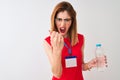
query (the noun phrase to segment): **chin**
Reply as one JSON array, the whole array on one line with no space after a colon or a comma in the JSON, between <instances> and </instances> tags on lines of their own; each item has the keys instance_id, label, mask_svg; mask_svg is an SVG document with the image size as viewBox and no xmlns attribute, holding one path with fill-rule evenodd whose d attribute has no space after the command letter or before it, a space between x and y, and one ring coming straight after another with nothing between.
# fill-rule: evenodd
<instances>
[{"instance_id":1,"label":"chin","mask_svg":"<svg viewBox=\"0 0 120 80\"><path fill-rule=\"evenodd\" d=\"M66 36L62 33L59 33L63 36Z\"/></svg>"},{"instance_id":2,"label":"chin","mask_svg":"<svg viewBox=\"0 0 120 80\"><path fill-rule=\"evenodd\" d=\"M64 37L66 37L66 32L62 33L63 32L58 32Z\"/></svg>"},{"instance_id":3,"label":"chin","mask_svg":"<svg viewBox=\"0 0 120 80\"><path fill-rule=\"evenodd\" d=\"M63 33L61 34L64 38L67 37L67 35Z\"/></svg>"}]
</instances>

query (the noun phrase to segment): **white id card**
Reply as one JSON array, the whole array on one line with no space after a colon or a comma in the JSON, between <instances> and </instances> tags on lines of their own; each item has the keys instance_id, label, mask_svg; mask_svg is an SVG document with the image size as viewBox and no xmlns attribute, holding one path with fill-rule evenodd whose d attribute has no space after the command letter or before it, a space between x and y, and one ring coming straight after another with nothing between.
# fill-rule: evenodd
<instances>
[{"instance_id":1,"label":"white id card","mask_svg":"<svg viewBox=\"0 0 120 80\"><path fill-rule=\"evenodd\" d=\"M65 58L65 64L66 68L77 67L77 60L76 56L69 56Z\"/></svg>"}]
</instances>

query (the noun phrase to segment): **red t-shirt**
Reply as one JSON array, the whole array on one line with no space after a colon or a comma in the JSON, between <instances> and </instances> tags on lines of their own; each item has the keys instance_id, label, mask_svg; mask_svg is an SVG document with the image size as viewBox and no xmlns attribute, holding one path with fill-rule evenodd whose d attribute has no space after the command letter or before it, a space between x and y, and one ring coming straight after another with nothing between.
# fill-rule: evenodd
<instances>
[{"instance_id":1,"label":"red t-shirt","mask_svg":"<svg viewBox=\"0 0 120 80\"><path fill-rule=\"evenodd\" d=\"M52 80L85 80L83 79L82 68L82 50L81 49L83 45L84 41L84 36L80 34L78 34L78 37L79 41L76 45L72 46L72 51L72 56L76 56L77 58L77 67L67 68L65 66L65 57L70 55L68 53L68 48L64 46L63 50L62 51L62 77L61 75L60 79L57 79L57 78L53 76L52 79ZM69 48L71 45L70 44L70 40L68 38L64 38L64 41L67 45ZM48 38L45 38L45 39L50 45L50 36L46 37Z\"/></svg>"}]
</instances>

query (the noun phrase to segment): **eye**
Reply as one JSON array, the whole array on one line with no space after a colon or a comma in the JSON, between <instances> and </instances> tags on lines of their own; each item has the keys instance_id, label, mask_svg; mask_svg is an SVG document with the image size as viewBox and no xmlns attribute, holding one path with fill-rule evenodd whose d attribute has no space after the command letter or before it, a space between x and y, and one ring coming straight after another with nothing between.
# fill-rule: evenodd
<instances>
[{"instance_id":1,"label":"eye","mask_svg":"<svg viewBox=\"0 0 120 80\"><path fill-rule=\"evenodd\" d=\"M72 19L63 19L67 22L68 22Z\"/></svg>"},{"instance_id":2,"label":"eye","mask_svg":"<svg viewBox=\"0 0 120 80\"><path fill-rule=\"evenodd\" d=\"M62 19L60 18L56 18L57 21L62 21Z\"/></svg>"}]
</instances>

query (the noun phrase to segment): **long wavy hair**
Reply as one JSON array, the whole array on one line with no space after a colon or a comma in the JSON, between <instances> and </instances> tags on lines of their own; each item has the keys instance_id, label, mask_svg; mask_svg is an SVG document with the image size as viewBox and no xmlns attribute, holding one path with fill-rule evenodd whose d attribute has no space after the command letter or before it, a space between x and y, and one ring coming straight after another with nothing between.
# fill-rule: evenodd
<instances>
[{"instance_id":1,"label":"long wavy hair","mask_svg":"<svg viewBox=\"0 0 120 80\"><path fill-rule=\"evenodd\" d=\"M55 7L52 13L51 18L51 31L58 31L58 30L55 23L55 19L58 13L60 12L67 11L70 16L72 20L72 23L68 31L68 37L70 38L71 44L73 47L78 41L77 28L76 14L76 12L70 3L65 1L61 1L63 2L58 3Z\"/></svg>"}]
</instances>

